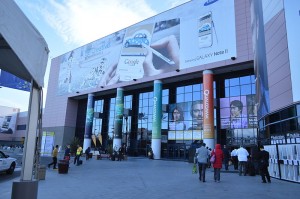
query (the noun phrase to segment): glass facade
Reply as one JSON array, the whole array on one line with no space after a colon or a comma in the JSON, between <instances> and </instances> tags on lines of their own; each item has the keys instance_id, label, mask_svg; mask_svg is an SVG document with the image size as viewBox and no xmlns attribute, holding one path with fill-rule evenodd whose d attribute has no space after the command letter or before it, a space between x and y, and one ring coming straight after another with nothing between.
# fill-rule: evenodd
<instances>
[{"instance_id":1,"label":"glass facade","mask_svg":"<svg viewBox=\"0 0 300 199\"><path fill-rule=\"evenodd\" d=\"M277 111L266 116L259 121L260 130L259 133L259 141L263 144L283 144L296 143L300 143L300 102L284 109Z\"/></svg>"},{"instance_id":2,"label":"glass facade","mask_svg":"<svg viewBox=\"0 0 300 199\"><path fill-rule=\"evenodd\" d=\"M249 145L256 144L257 132L257 104L256 97L255 76L253 75L244 76L225 79L224 83L224 87L225 93L224 98L220 97L220 118L221 122L220 129L226 129L226 143L229 145Z\"/></svg>"},{"instance_id":3,"label":"glass facade","mask_svg":"<svg viewBox=\"0 0 300 199\"><path fill-rule=\"evenodd\" d=\"M99 134L101 134L102 130L102 117L94 117L93 124L93 131L92 133L97 136ZM103 110L104 100L98 100L94 102L94 113L103 113Z\"/></svg>"},{"instance_id":4,"label":"glass facade","mask_svg":"<svg viewBox=\"0 0 300 199\"><path fill-rule=\"evenodd\" d=\"M216 77L213 83L214 95L214 123L217 142L231 146L235 146L242 143L251 145L256 143L257 134L256 101L255 96L256 92L255 83L255 79L253 74L248 74L237 77L226 77L220 78ZM203 106L197 104L203 102L203 84L195 82L191 84L183 81L182 85L165 85L162 94L162 129L161 127L162 158L168 158L185 159L187 156L187 152L192 143L203 138L202 126L203 118ZM151 145L153 120L153 91L146 91L141 90L141 92L136 91L129 95L124 95L124 114L122 128L122 143L126 143L129 151L133 152L133 154L147 156L148 147ZM107 133L107 140L109 145L113 141L116 99L116 97L110 97L110 98L95 100L94 113L100 113L101 117L95 117L93 125L93 134L97 136L101 132L102 135ZM230 104L234 100L238 100L242 102L242 113L237 119L240 126L233 126L232 116L230 114L232 108ZM298 123L297 119L290 120L289 116L294 114L293 110L289 110L284 113L286 124L280 128L297 128ZM175 121L175 116L181 121ZM245 121L245 126L240 125Z\"/></svg>"}]
</instances>

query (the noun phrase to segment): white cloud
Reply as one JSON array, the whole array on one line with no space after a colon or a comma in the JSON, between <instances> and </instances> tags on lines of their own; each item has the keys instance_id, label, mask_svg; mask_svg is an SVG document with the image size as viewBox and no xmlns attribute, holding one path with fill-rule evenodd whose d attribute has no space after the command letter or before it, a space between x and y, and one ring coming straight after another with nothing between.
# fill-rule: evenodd
<instances>
[{"instance_id":1,"label":"white cloud","mask_svg":"<svg viewBox=\"0 0 300 199\"><path fill-rule=\"evenodd\" d=\"M51 26L67 45L80 46L98 39L143 20L159 13L154 10L146 3L146 0L129 0L131 1L117 0L102 1L96 0L67 0L63 1L55 0L51 0L47 1L43 1L34 5L35 7L45 19L46 22ZM167 4L165 10L166 10L186 2L189 0L166 0L165 5ZM158 1L158 6L160 2Z\"/></svg>"},{"instance_id":2,"label":"white cloud","mask_svg":"<svg viewBox=\"0 0 300 199\"><path fill-rule=\"evenodd\" d=\"M67 44L73 44L82 45L93 41L136 23L144 19L152 16L157 13L147 5L144 0L134 1L125 1L119 0L101 1L97 0L81 1L67 0L62 4L55 0L51 0L47 6L45 5L40 11L52 28L55 29L56 33L62 37Z\"/></svg>"},{"instance_id":3,"label":"white cloud","mask_svg":"<svg viewBox=\"0 0 300 199\"><path fill-rule=\"evenodd\" d=\"M21 111L27 111L28 109L28 105L30 94L29 92L13 89L5 87L3 87L1 88L0 89L1 96L0 101L0 105L14 108L20 108Z\"/></svg>"}]
</instances>

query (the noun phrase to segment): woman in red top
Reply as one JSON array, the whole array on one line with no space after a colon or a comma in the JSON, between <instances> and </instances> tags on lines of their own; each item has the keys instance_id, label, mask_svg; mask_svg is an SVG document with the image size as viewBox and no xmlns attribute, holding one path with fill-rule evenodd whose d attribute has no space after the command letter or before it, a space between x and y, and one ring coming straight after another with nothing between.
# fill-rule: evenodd
<instances>
[{"instance_id":1,"label":"woman in red top","mask_svg":"<svg viewBox=\"0 0 300 199\"><path fill-rule=\"evenodd\" d=\"M222 152L221 146L220 144L216 144L215 149L212 151L211 156L214 155L215 155L215 162L213 163L214 173L214 178L215 182L220 182L220 170L221 170L224 157L223 150Z\"/></svg>"}]
</instances>

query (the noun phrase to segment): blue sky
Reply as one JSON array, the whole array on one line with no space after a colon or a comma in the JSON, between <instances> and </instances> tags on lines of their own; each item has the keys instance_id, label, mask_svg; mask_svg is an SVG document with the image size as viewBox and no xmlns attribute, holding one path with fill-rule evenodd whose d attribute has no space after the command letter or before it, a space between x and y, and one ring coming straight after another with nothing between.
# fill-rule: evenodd
<instances>
[{"instance_id":1,"label":"blue sky","mask_svg":"<svg viewBox=\"0 0 300 199\"><path fill-rule=\"evenodd\" d=\"M19 7L43 36L48 44L50 51L47 69L45 76L44 101L46 100L47 86L51 59L86 44L91 42L150 17L189 1L190 0L113 0L25 0L15 0ZM23 111L27 111L29 98L29 93L27 92L2 87L0 90L0 105L19 108Z\"/></svg>"}]
</instances>

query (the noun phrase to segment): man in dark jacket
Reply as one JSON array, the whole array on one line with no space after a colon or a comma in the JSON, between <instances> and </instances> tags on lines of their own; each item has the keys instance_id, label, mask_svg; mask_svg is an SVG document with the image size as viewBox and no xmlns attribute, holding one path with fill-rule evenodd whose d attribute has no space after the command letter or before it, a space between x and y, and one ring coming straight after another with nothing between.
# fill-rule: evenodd
<instances>
[{"instance_id":1,"label":"man in dark jacket","mask_svg":"<svg viewBox=\"0 0 300 199\"><path fill-rule=\"evenodd\" d=\"M230 153L226 145L225 144L223 150L224 158L224 162L225 170L228 170L228 165L230 157Z\"/></svg>"},{"instance_id":2,"label":"man in dark jacket","mask_svg":"<svg viewBox=\"0 0 300 199\"><path fill-rule=\"evenodd\" d=\"M270 182L271 184L270 176L268 171L269 161L269 152L264 150L264 146L260 146L260 152L258 154L259 162L260 174L262 179L262 183L266 183L266 177L269 184Z\"/></svg>"}]
</instances>

